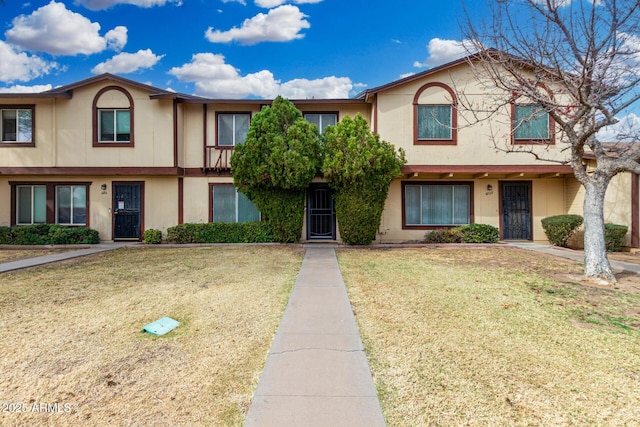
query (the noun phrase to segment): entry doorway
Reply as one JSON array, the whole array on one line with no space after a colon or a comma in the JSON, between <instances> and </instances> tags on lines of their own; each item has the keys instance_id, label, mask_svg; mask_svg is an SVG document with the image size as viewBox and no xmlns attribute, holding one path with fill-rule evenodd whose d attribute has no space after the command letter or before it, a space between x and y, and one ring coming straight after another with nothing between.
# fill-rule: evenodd
<instances>
[{"instance_id":1,"label":"entry doorway","mask_svg":"<svg viewBox=\"0 0 640 427\"><path fill-rule=\"evenodd\" d=\"M336 240L336 222L334 204L333 192L327 184L312 184L308 190L307 201L307 240Z\"/></svg>"},{"instance_id":2,"label":"entry doorway","mask_svg":"<svg viewBox=\"0 0 640 427\"><path fill-rule=\"evenodd\" d=\"M501 219L502 236L503 240L532 240L532 215L531 206L532 192L531 190L532 186L530 181L524 181L512 182L506 181L501 183L500 189Z\"/></svg>"},{"instance_id":3,"label":"entry doorway","mask_svg":"<svg viewBox=\"0 0 640 427\"><path fill-rule=\"evenodd\" d=\"M144 193L144 183L138 182L119 182L113 184L113 240L134 240L138 241L142 239L142 221L144 209L143 197Z\"/></svg>"}]
</instances>

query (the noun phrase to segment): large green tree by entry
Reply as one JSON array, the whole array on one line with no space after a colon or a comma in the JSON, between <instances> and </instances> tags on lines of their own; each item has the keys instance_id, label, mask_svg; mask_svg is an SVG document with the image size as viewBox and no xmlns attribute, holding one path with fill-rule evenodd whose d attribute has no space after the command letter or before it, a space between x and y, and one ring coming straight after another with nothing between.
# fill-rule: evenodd
<instances>
[{"instance_id":1,"label":"large green tree by entry","mask_svg":"<svg viewBox=\"0 0 640 427\"><path fill-rule=\"evenodd\" d=\"M336 212L340 235L344 243L352 245L368 245L373 241L379 227L390 184L401 172L401 168L406 162L403 149L397 152L391 143L381 140L379 136L371 131L368 123L359 113L355 118L345 117L335 126L328 127L325 131L325 152L322 170L325 179L335 191Z\"/></svg>"},{"instance_id":2,"label":"large green tree by entry","mask_svg":"<svg viewBox=\"0 0 640 427\"><path fill-rule=\"evenodd\" d=\"M235 186L251 200L263 214L264 219L270 226L275 240L284 243L299 241L302 231L304 212L305 191L320 169L322 158L322 151L317 127L305 120L299 110L290 101L278 96L270 106L266 106L252 118L251 125L244 143L235 147L230 162Z\"/></svg>"}]
</instances>

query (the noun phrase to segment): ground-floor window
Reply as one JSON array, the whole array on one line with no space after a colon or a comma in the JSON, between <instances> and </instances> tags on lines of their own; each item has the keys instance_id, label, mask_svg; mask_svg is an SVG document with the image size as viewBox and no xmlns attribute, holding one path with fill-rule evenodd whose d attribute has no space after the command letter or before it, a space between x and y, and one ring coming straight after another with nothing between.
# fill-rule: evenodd
<instances>
[{"instance_id":1,"label":"ground-floor window","mask_svg":"<svg viewBox=\"0 0 640 427\"><path fill-rule=\"evenodd\" d=\"M260 213L253 203L242 193L238 191L232 184L210 184L211 190L211 222L249 222L260 221Z\"/></svg>"},{"instance_id":2,"label":"ground-floor window","mask_svg":"<svg viewBox=\"0 0 640 427\"><path fill-rule=\"evenodd\" d=\"M13 201L12 214L14 225L24 225L44 223L53 223L63 225L75 225L84 226L88 225L88 191L89 183L53 183L11 183Z\"/></svg>"},{"instance_id":3,"label":"ground-floor window","mask_svg":"<svg viewBox=\"0 0 640 427\"><path fill-rule=\"evenodd\" d=\"M403 182L403 226L408 227L453 226L468 224L472 222L473 210L473 183L469 182L452 183L428 182L415 183Z\"/></svg>"},{"instance_id":4,"label":"ground-floor window","mask_svg":"<svg viewBox=\"0 0 640 427\"><path fill-rule=\"evenodd\" d=\"M58 185L56 188L56 223L64 225L86 225L86 187L73 185Z\"/></svg>"},{"instance_id":5,"label":"ground-floor window","mask_svg":"<svg viewBox=\"0 0 640 427\"><path fill-rule=\"evenodd\" d=\"M46 207L47 197L45 185L20 185L16 187L16 224L21 225L35 224L42 223L46 223Z\"/></svg>"}]
</instances>

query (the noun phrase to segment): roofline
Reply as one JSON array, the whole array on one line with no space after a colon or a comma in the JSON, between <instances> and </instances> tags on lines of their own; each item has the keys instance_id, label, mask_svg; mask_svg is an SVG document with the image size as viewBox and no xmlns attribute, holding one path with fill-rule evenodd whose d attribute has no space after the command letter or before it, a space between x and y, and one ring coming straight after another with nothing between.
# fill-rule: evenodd
<instances>
[{"instance_id":1,"label":"roofline","mask_svg":"<svg viewBox=\"0 0 640 427\"><path fill-rule=\"evenodd\" d=\"M149 92L153 92L151 96L175 98L184 97L189 97L191 96L165 90L149 85L108 73L98 75L80 81L65 85L46 91L39 93L43 97L66 97L71 98L74 90L81 87L95 83L105 81L113 81L122 84L126 84Z\"/></svg>"},{"instance_id":2,"label":"roofline","mask_svg":"<svg viewBox=\"0 0 640 427\"><path fill-rule=\"evenodd\" d=\"M386 84L362 91L362 92L355 96L359 99L367 99L372 95L382 91L396 87L422 78L429 75L458 66L464 63L469 63L477 58L481 53L474 53L438 66Z\"/></svg>"},{"instance_id":3,"label":"roofline","mask_svg":"<svg viewBox=\"0 0 640 427\"><path fill-rule=\"evenodd\" d=\"M192 104L234 104L257 105L269 105L273 103L274 99L225 99L203 98L192 96L179 100L183 103ZM294 105L307 104L325 105L328 104L366 104L366 101L362 99L348 98L341 99L289 99Z\"/></svg>"}]
</instances>

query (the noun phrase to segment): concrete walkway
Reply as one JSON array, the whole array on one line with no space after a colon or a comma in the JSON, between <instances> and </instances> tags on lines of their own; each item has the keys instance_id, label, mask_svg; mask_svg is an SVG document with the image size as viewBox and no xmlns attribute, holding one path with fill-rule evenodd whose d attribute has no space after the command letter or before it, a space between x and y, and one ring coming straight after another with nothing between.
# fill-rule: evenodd
<instances>
[{"instance_id":1,"label":"concrete walkway","mask_svg":"<svg viewBox=\"0 0 640 427\"><path fill-rule=\"evenodd\" d=\"M245 427L290 426L332 426L366 427L386 426L357 326L338 265L334 247L308 245L302 265L268 357L245 422Z\"/></svg>"},{"instance_id":2,"label":"concrete walkway","mask_svg":"<svg viewBox=\"0 0 640 427\"><path fill-rule=\"evenodd\" d=\"M69 249L68 251L59 253L24 259L4 263L0 263L0 273L22 269L51 263L83 256L117 249L132 243L123 242L125 243L106 243L91 245L82 249L78 249L72 246L65 246L64 249Z\"/></svg>"},{"instance_id":3,"label":"concrete walkway","mask_svg":"<svg viewBox=\"0 0 640 427\"><path fill-rule=\"evenodd\" d=\"M548 245L528 242L516 242L512 241L505 244L528 250L549 254L555 256L574 260L580 262L584 262L584 252L580 250L575 250ZM627 273L640 274L640 264L610 260L611 266L615 273Z\"/></svg>"}]
</instances>

